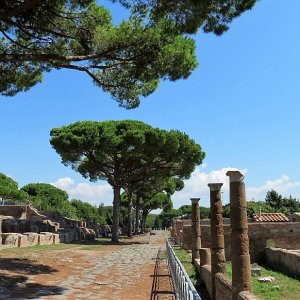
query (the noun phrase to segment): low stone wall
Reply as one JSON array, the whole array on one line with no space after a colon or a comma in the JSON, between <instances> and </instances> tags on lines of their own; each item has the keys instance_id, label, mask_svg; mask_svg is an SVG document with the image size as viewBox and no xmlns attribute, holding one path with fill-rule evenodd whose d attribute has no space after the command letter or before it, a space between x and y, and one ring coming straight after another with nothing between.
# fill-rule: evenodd
<instances>
[{"instance_id":1,"label":"low stone wall","mask_svg":"<svg viewBox=\"0 0 300 300\"><path fill-rule=\"evenodd\" d=\"M217 273L215 276L216 294L216 299L225 300L225 299L229 299L231 300L232 294L232 285L231 280L228 279L225 275L221 273Z\"/></svg>"},{"instance_id":2,"label":"low stone wall","mask_svg":"<svg viewBox=\"0 0 300 300\"><path fill-rule=\"evenodd\" d=\"M278 270L288 275L295 277L300 278L300 250L296 251L289 250L278 248L266 248L265 251L266 261L268 266L276 270Z\"/></svg>"},{"instance_id":3,"label":"low stone wall","mask_svg":"<svg viewBox=\"0 0 300 300\"><path fill-rule=\"evenodd\" d=\"M76 240L78 240L76 231L64 229L60 229L59 231L58 229L59 238L62 243L68 243L72 242Z\"/></svg>"},{"instance_id":4,"label":"low stone wall","mask_svg":"<svg viewBox=\"0 0 300 300\"><path fill-rule=\"evenodd\" d=\"M37 245L37 244L44 245L56 244L60 243L59 234L54 234L50 232L44 232L40 234L32 232L27 232L23 234L15 233L2 233L0 237L0 246L3 245L10 247L23 247Z\"/></svg>"},{"instance_id":5,"label":"low stone wall","mask_svg":"<svg viewBox=\"0 0 300 300\"><path fill-rule=\"evenodd\" d=\"M217 273L215 277L216 291L216 299L221 300L231 300L232 298L232 286L231 282L225 275L221 273ZM205 286L211 298L212 294L212 280L211 267L210 265L206 265L200 266L199 264L199 260L195 260L195 265L200 275L202 282ZM239 300L258 300L258 298L253 294L249 292L241 292L239 295Z\"/></svg>"},{"instance_id":6,"label":"low stone wall","mask_svg":"<svg viewBox=\"0 0 300 300\"><path fill-rule=\"evenodd\" d=\"M271 246L281 248L296 249L300 249L300 222L284 222L274 223L269 222L269 223L248 223L249 246L249 250L251 258L251 262L262 262L265 258L265 246ZM228 261L231 257L231 233L229 224L224 224L225 254ZM201 246L204 248L210 248L211 239L210 238L210 225L201 225ZM184 249L191 250L191 230L185 227L182 239L182 245Z\"/></svg>"},{"instance_id":7,"label":"low stone wall","mask_svg":"<svg viewBox=\"0 0 300 300\"><path fill-rule=\"evenodd\" d=\"M20 234L18 236L18 247L27 247L28 245L28 237L26 235Z\"/></svg>"},{"instance_id":8,"label":"low stone wall","mask_svg":"<svg viewBox=\"0 0 300 300\"><path fill-rule=\"evenodd\" d=\"M27 236L28 244L30 246L37 245L39 242L39 235L37 233L33 232L25 232L24 235Z\"/></svg>"},{"instance_id":9,"label":"low stone wall","mask_svg":"<svg viewBox=\"0 0 300 300\"><path fill-rule=\"evenodd\" d=\"M40 235L41 236L43 235L44 236L42 240L43 241L42 243L40 242L41 245L48 245L53 244L53 234L49 232L41 232Z\"/></svg>"},{"instance_id":10,"label":"low stone wall","mask_svg":"<svg viewBox=\"0 0 300 300\"><path fill-rule=\"evenodd\" d=\"M2 236L2 244L5 245L9 245L11 247L18 247L19 240L18 238L19 234L15 233L4 233L0 236Z\"/></svg>"},{"instance_id":11,"label":"low stone wall","mask_svg":"<svg viewBox=\"0 0 300 300\"><path fill-rule=\"evenodd\" d=\"M53 234L53 244L59 244L60 242L60 238L59 234Z\"/></svg>"}]
</instances>

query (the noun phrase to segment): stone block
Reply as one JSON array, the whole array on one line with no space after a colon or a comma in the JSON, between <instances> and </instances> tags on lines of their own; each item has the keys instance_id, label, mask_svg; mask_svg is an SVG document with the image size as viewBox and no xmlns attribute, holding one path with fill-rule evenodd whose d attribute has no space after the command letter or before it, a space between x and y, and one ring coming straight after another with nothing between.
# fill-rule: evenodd
<instances>
[{"instance_id":1,"label":"stone block","mask_svg":"<svg viewBox=\"0 0 300 300\"><path fill-rule=\"evenodd\" d=\"M28 246L28 237L27 235L19 234L18 239L18 247L24 247Z\"/></svg>"},{"instance_id":2,"label":"stone block","mask_svg":"<svg viewBox=\"0 0 300 300\"><path fill-rule=\"evenodd\" d=\"M45 235L43 234L38 234L38 244L41 245L45 245L46 244L45 239Z\"/></svg>"},{"instance_id":3,"label":"stone block","mask_svg":"<svg viewBox=\"0 0 300 300\"><path fill-rule=\"evenodd\" d=\"M2 233L2 244L12 247L18 247L18 235L20 234L16 233Z\"/></svg>"},{"instance_id":4,"label":"stone block","mask_svg":"<svg viewBox=\"0 0 300 300\"><path fill-rule=\"evenodd\" d=\"M261 276L261 268L257 267L251 267L251 275L254 276Z\"/></svg>"},{"instance_id":5,"label":"stone block","mask_svg":"<svg viewBox=\"0 0 300 300\"><path fill-rule=\"evenodd\" d=\"M257 280L258 282L263 283L270 283L275 281L276 279L274 277L270 276L265 276L267 277L258 277Z\"/></svg>"},{"instance_id":6,"label":"stone block","mask_svg":"<svg viewBox=\"0 0 300 300\"><path fill-rule=\"evenodd\" d=\"M39 242L39 238L37 233L33 232L25 232L23 235L27 236L27 242L29 246L37 245Z\"/></svg>"},{"instance_id":7,"label":"stone block","mask_svg":"<svg viewBox=\"0 0 300 300\"><path fill-rule=\"evenodd\" d=\"M58 234L53 234L53 244L59 244L60 242L60 235Z\"/></svg>"},{"instance_id":8,"label":"stone block","mask_svg":"<svg viewBox=\"0 0 300 300\"><path fill-rule=\"evenodd\" d=\"M48 245L53 244L53 233L47 232L40 232L40 236L44 235L44 239L43 243L44 245Z\"/></svg>"}]
</instances>

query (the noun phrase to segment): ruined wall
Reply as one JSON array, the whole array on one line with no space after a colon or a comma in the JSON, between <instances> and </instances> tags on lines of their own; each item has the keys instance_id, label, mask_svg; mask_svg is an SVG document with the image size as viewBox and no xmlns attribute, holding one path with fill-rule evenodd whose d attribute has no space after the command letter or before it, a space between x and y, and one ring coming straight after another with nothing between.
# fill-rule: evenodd
<instances>
[{"instance_id":1,"label":"ruined wall","mask_svg":"<svg viewBox=\"0 0 300 300\"><path fill-rule=\"evenodd\" d=\"M300 222L283 222L279 223L249 223L248 225L249 233L250 250L251 262L260 262L264 260L264 251L266 246L271 246L279 248L294 249L300 249ZM224 223L225 251L226 259L230 260L231 255L230 234L230 225ZM210 248L210 225L201 225L201 240L203 248ZM183 239L183 247L186 249L191 250L190 242L191 240L190 231L185 228L186 235Z\"/></svg>"},{"instance_id":2,"label":"ruined wall","mask_svg":"<svg viewBox=\"0 0 300 300\"><path fill-rule=\"evenodd\" d=\"M182 229L182 247L186 250L192 250L192 226L190 225L184 225Z\"/></svg>"},{"instance_id":3,"label":"ruined wall","mask_svg":"<svg viewBox=\"0 0 300 300\"><path fill-rule=\"evenodd\" d=\"M0 215L8 216L12 216L15 219L26 219L26 206L24 205L2 205L4 206L0 206Z\"/></svg>"},{"instance_id":4,"label":"ruined wall","mask_svg":"<svg viewBox=\"0 0 300 300\"><path fill-rule=\"evenodd\" d=\"M217 273L215 276L216 297L216 299L229 299L231 300L232 294L232 286L231 282L225 275L221 273Z\"/></svg>"},{"instance_id":5,"label":"ruined wall","mask_svg":"<svg viewBox=\"0 0 300 300\"><path fill-rule=\"evenodd\" d=\"M174 219L173 221L173 225L171 233L173 234L170 236L174 237L175 243L179 245L182 245L182 240L183 236L182 231L184 225L191 225L191 220L189 219L180 220L178 219Z\"/></svg>"},{"instance_id":6,"label":"ruined wall","mask_svg":"<svg viewBox=\"0 0 300 300\"><path fill-rule=\"evenodd\" d=\"M217 273L215 278L216 280L216 299L229 300L233 299L232 298L232 286L231 282L225 275L221 273ZM195 259L195 265L198 270L200 277L208 292L211 297L212 289L212 285L211 266L209 265L204 265L200 267L199 263ZM253 294L249 292L241 292L238 299L241 300L258 300L258 298Z\"/></svg>"},{"instance_id":7,"label":"ruined wall","mask_svg":"<svg viewBox=\"0 0 300 300\"><path fill-rule=\"evenodd\" d=\"M300 250L294 251L278 248L266 248L265 252L267 265L276 270L278 270L288 275L295 277L300 278Z\"/></svg>"}]
</instances>

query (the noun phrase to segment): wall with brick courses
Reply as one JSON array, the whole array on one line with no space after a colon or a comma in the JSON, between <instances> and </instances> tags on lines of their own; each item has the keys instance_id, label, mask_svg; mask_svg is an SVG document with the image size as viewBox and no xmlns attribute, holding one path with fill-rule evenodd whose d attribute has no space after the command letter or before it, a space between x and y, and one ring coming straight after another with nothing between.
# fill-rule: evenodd
<instances>
[{"instance_id":1,"label":"wall with brick courses","mask_svg":"<svg viewBox=\"0 0 300 300\"><path fill-rule=\"evenodd\" d=\"M278 248L295 249L300 249L300 222L284 222L280 223L248 223L249 227L248 231L249 237L251 262L260 262L264 260L264 253L265 247L271 245ZM203 248L210 248L210 225L201 225L201 244ZM224 224L225 249L226 259L230 260L231 253L230 230L230 225ZM191 250L190 240L191 242L191 232L186 227L185 230L186 236L183 237L183 247L186 249Z\"/></svg>"},{"instance_id":2,"label":"wall with brick courses","mask_svg":"<svg viewBox=\"0 0 300 300\"><path fill-rule=\"evenodd\" d=\"M192 233L192 229L191 225L184 225L182 231L182 247L187 250L191 250L192 248L192 237L191 239Z\"/></svg>"},{"instance_id":3,"label":"wall with brick courses","mask_svg":"<svg viewBox=\"0 0 300 300\"><path fill-rule=\"evenodd\" d=\"M215 278L216 280L216 299L221 300L231 300L232 298L232 286L231 282L224 274L218 273L217 273ZM200 267L199 262L199 261L195 260L195 265L200 275L200 277L206 288L210 296L211 296L212 291L212 287L211 283L212 279L211 270L211 266L209 265L204 265ZM239 295L239 300L258 300L258 298L253 294L249 292L241 292Z\"/></svg>"},{"instance_id":4,"label":"wall with brick courses","mask_svg":"<svg viewBox=\"0 0 300 300\"><path fill-rule=\"evenodd\" d=\"M284 273L291 276L295 277L300 278L300 250L296 251L294 251L278 248L266 248L265 253L267 265L276 270L279 270Z\"/></svg>"}]
</instances>

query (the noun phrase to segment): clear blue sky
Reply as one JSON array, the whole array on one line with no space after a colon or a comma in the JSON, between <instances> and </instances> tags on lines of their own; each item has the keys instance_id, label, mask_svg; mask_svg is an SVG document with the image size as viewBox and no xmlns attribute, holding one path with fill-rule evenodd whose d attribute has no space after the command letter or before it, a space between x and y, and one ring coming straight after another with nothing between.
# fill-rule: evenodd
<instances>
[{"instance_id":1,"label":"clear blue sky","mask_svg":"<svg viewBox=\"0 0 300 300\"><path fill-rule=\"evenodd\" d=\"M208 205L208 182L228 181L225 175L227 168L238 168L245 172L245 180L249 199L263 199L267 190L273 188L284 194L300 198L299 130L300 126L300 54L299 24L300 0L262 0L250 11L243 15L232 23L229 31L220 37L200 32L195 36L197 43L197 55L200 65L188 79L175 82L162 82L157 91L142 101L140 107L134 110L126 110L118 107L117 103L95 86L87 76L73 71L55 71L45 74L43 82L25 93L21 93L12 98L0 97L0 140L1 146L0 171L18 181L20 186L34 182L48 182L64 188L70 193L70 198L78 198L96 204L102 202L107 204L111 203L111 190L105 183L91 184L71 169L62 165L59 157L49 144L49 133L51 129L80 120L136 119L164 129L177 129L185 132L203 147L206 154L205 164L196 170L184 191L175 195L175 207L190 203L189 198L199 196L203 199L202 205ZM224 185L224 202L228 201L228 186ZM121 15L118 9L116 19Z\"/></svg>"}]
</instances>

